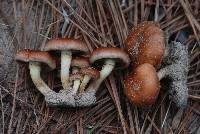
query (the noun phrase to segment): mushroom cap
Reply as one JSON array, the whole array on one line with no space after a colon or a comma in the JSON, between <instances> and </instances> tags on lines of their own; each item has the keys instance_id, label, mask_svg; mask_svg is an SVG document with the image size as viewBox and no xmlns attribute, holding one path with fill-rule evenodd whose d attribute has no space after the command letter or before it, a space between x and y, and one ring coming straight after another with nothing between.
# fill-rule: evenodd
<instances>
[{"instance_id":1,"label":"mushroom cap","mask_svg":"<svg viewBox=\"0 0 200 134\"><path fill-rule=\"evenodd\" d=\"M100 76L100 74L98 70L92 67L84 67L86 68L82 68L80 71L80 73L84 74L82 75L87 75L95 79L99 78Z\"/></svg>"},{"instance_id":2,"label":"mushroom cap","mask_svg":"<svg viewBox=\"0 0 200 134\"><path fill-rule=\"evenodd\" d=\"M125 47L129 54L133 63L133 66L136 67L144 63L148 63L152 64L155 68L158 68L160 65L161 64L164 53L165 45L164 33L159 27L158 23L152 22L148 22L148 21L140 24L135 27L130 31L128 36L125 42Z\"/></svg>"},{"instance_id":3,"label":"mushroom cap","mask_svg":"<svg viewBox=\"0 0 200 134\"><path fill-rule=\"evenodd\" d=\"M34 62L39 62L47 64L51 69L55 69L56 67L56 61L49 53L44 51L35 50L23 49L25 50L21 50L17 51L15 58L17 61L28 62L32 61L32 62L36 61Z\"/></svg>"},{"instance_id":4,"label":"mushroom cap","mask_svg":"<svg viewBox=\"0 0 200 134\"><path fill-rule=\"evenodd\" d=\"M71 66L74 67L80 67L78 68L88 67L90 65L89 60L88 58L82 57L75 57L77 58L73 58L71 62Z\"/></svg>"},{"instance_id":5,"label":"mushroom cap","mask_svg":"<svg viewBox=\"0 0 200 134\"><path fill-rule=\"evenodd\" d=\"M64 50L68 50L77 53L75 52L79 52L88 53L89 51L89 50L86 44L82 41L77 39L63 38L56 38L58 39L53 39L49 40L45 46L44 50L47 51L51 51L60 50L60 51Z\"/></svg>"},{"instance_id":6,"label":"mushroom cap","mask_svg":"<svg viewBox=\"0 0 200 134\"><path fill-rule=\"evenodd\" d=\"M130 59L127 53L121 49L119 48L109 47L111 48L107 47L101 47L103 48L98 48L94 51L93 51L91 55L90 60L91 63L95 63L96 61L102 61L102 60L104 61L106 59L110 59L115 60L116 64L116 66L121 67L127 67L129 65L130 61ZM98 62L99 65L100 62Z\"/></svg>"},{"instance_id":7,"label":"mushroom cap","mask_svg":"<svg viewBox=\"0 0 200 134\"><path fill-rule=\"evenodd\" d=\"M80 79L82 78L82 74L78 72L76 73L70 74L70 79L71 81L75 80Z\"/></svg>"},{"instance_id":8,"label":"mushroom cap","mask_svg":"<svg viewBox=\"0 0 200 134\"><path fill-rule=\"evenodd\" d=\"M147 63L140 65L125 79L124 84L124 92L128 99L133 103L138 106L149 106L153 104L154 104L159 93L160 87L160 83L155 68L150 64Z\"/></svg>"}]
</instances>

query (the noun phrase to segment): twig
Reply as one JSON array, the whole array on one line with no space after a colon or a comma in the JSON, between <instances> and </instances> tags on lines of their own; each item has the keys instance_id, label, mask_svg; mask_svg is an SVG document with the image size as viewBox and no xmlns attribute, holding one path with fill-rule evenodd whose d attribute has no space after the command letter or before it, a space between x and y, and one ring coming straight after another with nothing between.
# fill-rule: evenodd
<instances>
[{"instance_id":1,"label":"twig","mask_svg":"<svg viewBox=\"0 0 200 134\"><path fill-rule=\"evenodd\" d=\"M190 95L189 94L189 98L192 99L196 100L200 100L200 96Z\"/></svg>"},{"instance_id":2,"label":"twig","mask_svg":"<svg viewBox=\"0 0 200 134\"><path fill-rule=\"evenodd\" d=\"M7 133L10 134L11 133L13 118L14 114L16 105L16 93L18 82L18 77L19 65L17 65L16 70L17 70L16 73L15 85L14 90L13 103L11 104L13 104L11 116L9 124L8 131Z\"/></svg>"},{"instance_id":3,"label":"twig","mask_svg":"<svg viewBox=\"0 0 200 134\"><path fill-rule=\"evenodd\" d=\"M110 83L111 83L111 87L113 91L113 93L116 103L117 108L121 122L123 128L124 134L127 134L126 125L125 120L123 116L120 103L119 98L117 92L118 94L115 81L113 76L112 73L109 77Z\"/></svg>"},{"instance_id":4,"label":"twig","mask_svg":"<svg viewBox=\"0 0 200 134\"><path fill-rule=\"evenodd\" d=\"M135 130L134 129L133 119L132 114L130 107L130 105L127 99L126 98L126 103L128 114L130 125L130 130L132 134L136 134Z\"/></svg>"},{"instance_id":5,"label":"twig","mask_svg":"<svg viewBox=\"0 0 200 134\"><path fill-rule=\"evenodd\" d=\"M134 26L136 26L138 22L138 0L135 0L134 7Z\"/></svg>"},{"instance_id":6,"label":"twig","mask_svg":"<svg viewBox=\"0 0 200 134\"><path fill-rule=\"evenodd\" d=\"M157 22L159 17L159 0L156 0L156 4L154 16L154 21Z\"/></svg>"},{"instance_id":7,"label":"twig","mask_svg":"<svg viewBox=\"0 0 200 134\"><path fill-rule=\"evenodd\" d=\"M170 108L171 106L172 101L170 101L167 111L162 124L161 126L161 130L162 129L166 121L167 116Z\"/></svg>"},{"instance_id":8,"label":"twig","mask_svg":"<svg viewBox=\"0 0 200 134\"><path fill-rule=\"evenodd\" d=\"M4 115L4 106L2 98L1 88L0 90L0 96L1 106L2 120L2 133L4 134L5 125L4 118L5 118Z\"/></svg>"}]
</instances>

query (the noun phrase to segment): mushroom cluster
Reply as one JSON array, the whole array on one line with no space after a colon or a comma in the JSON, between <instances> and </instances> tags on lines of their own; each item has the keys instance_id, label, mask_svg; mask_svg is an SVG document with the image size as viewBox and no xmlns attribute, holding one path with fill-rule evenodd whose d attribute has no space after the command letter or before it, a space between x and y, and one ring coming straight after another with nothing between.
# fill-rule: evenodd
<instances>
[{"instance_id":1,"label":"mushroom cluster","mask_svg":"<svg viewBox=\"0 0 200 134\"><path fill-rule=\"evenodd\" d=\"M169 91L171 100L179 107L183 107L187 104L188 92L187 85L186 85L188 69L188 54L186 46L185 46L178 42L173 42L169 44L165 40L164 32L160 29L158 24L154 22L143 22L131 30L126 40L125 47L131 58L132 64L132 71L127 77L124 82L124 92L128 99L136 105L139 106L149 106L155 103L155 102L160 90L160 86L162 90L164 86L169 88L167 90ZM166 80L162 82L161 79L165 78Z\"/></svg>"},{"instance_id":2,"label":"mushroom cluster","mask_svg":"<svg viewBox=\"0 0 200 134\"><path fill-rule=\"evenodd\" d=\"M107 78L114 68L118 67L123 68L128 67L130 60L128 54L120 48L98 48L90 54L86 44L82 41L75 39L59 38L49 40L45 46L44 51L34 50L30 50L26 49L24 50L20 50L16 53L16 57L15 57L17 61L25 62L29 62L29 67L31 78L34 84L39 91L43 94L48 105L53 106L61 106L82 107L94 105L96 101L96 97L95 95L99 87L103 81ZM47 84L42 80L40 73L42 68L42 64L48 65L50 69L60 69L60 73L59 75L63 88L59 92L55 92L54 90L49 88ZM104 67L99 71L91 66L94 65L95 67L95 63ZM89 59L85 56L83 55L90 55Z\"/></svg>"}]
</instances>

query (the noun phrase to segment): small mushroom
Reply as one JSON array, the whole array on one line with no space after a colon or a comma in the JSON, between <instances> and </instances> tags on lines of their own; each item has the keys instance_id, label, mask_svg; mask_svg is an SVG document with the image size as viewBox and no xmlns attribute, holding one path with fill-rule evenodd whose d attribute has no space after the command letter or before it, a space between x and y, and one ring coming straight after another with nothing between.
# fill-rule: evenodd
<instances>
[{"instance_id":1,"label":"small mushroom","mask_svg":"<svg viewBox=\"0 0 200 134\"><path fill-rule=\"evenodd\" d=\"M119 48L98 48L91 54L90 61L91 63L95 63L95 62L99 64L102 62L100 61L104 61L104 64L100 72L100 76L99 79L96 80L91 83L87 89L88 90L92 90L96 91L102 82L112 71L115 67L127 67L129 65L130 61L129 57L126 52Z\"/></svg>"},{"instance_id":2,"label":"small mushroom","mask_svg":"<svg viewBox=\"0 0 200 134\"><path fill-rule=\"evenodd\" d=\"M153 65L157 69L160 65L161 64L164 53L165 45L164 32L160 29L158 24L154 22L143 22L135 27L130 31L125 43L125 48L128 52L130 56L132 63L133 61L133 66L136 67L144 63L148 63Z\"/></svg>"},{"instance_id":3,"label":"small mushroom","mask_svg":"<svg viewBox=\"0 0 200 134\"><path fill-rule=\"evenodd\" d=\"M155 69L151 64L145 63L141 65L140 65L130 74L128 76L125 80L124 83L124 92L128 99L136 105L139 106L148 106L153 105L159 93L160 87L159 77L158 77Z\"/></svg>"},{"instance_id":4,"label":"small mushroom","mask_svg":"<svg viewBox=\"0 0 200 134\"><path fill-rule=\"evenodd\" d=\"M70 77L70 81L74 81L72 91L73 96L75 94L76 94L79 88L80 84L80 79L82 79L82 74L78 72L71 74Z\"/></svg>"},{"instance_id":5,"label":"small mushroom","mask_svg":"<svg viewBox=\"0 0 200 134\"><path fill-rule=\"evenodd\" d=\"M85 88L90 80L93 78L94 79L98 79L100 75L99 71L96 69L92 67L84 67L86 68L82 68L80 71L80 73L84 75L83 79L81 83L79 93L82 94L83 93Z\"/></svg>"},{"instance_id":6,"label":"small mushroom","mask_svg":"<svg viewBox=\"0 0 200 134\"><path fill-rule=\"evenodd\" d=\"M82 57L75 57L77 58L73 58L71 64L72 69L72 73L76 73L80 71L81 68L88 67L90 65L89 60L88 58ZM75 84L75 83L79 83L80 85L80 79L76 79L75 81L74 79L74 86ZM78 87L80 86L78 85L77 85Z\"/></svg>"},{"instance_id":7,"label":"small mushroom","mask_svg":"<svg viewBox=\"0 0 200 134\"><path fill-rule=\"evenodd\" d=\"M53 92L46 84L42 79L40 75L41 69L41 63L44 63L48 65L51 69L55 69L56 67L56 62L54 58L50 56L47 52L34 50L30 50L26 49L28 50L21 50L17 52L15 58L17 61L28 62L29 62L29 68L31 77L33 82L39 91L45 96L50 92Z\"/></svg>"},{"instance_id":8,"label":"small mushroom","mask_svg":"<svg viewBox=\"0 0 200 134\"><path fill-rule=\"evenodd\" d=\"M44 49L46 50L44 51L61 51L61 79L62 85L64 89L69 89L69 72L71 63L72 55L73 53L77 53L81 54L84 53L88 53L89 49L88 51L87 45L83 42L79 40L75 39L59 38L57 39L51 39L46 45Z\"/></svg>"}]
</instances>

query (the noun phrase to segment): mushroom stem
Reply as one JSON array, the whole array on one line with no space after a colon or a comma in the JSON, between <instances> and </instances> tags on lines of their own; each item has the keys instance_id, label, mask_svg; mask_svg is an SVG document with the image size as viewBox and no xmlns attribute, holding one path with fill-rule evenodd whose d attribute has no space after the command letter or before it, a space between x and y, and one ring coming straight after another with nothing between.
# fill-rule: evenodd
<instances>
[{"instance_id":1,"label":"mushroom stem","mask_svg":"<svg viewBox=\"0 0 200 134\"><path fill-rule=\"evenodd\" d=\"M73 86L72 94L76 94L79 88L80 84L80 80L75 80Z\"/></svg>"},{"instance_id":2,"label":"mushroom stem","mask_svg":"<svg viewBox=\"0 0 200 134\"><path fill-rule=\"evenodd\" d=\"M38 62L29 62L29 68L31 77L34 84L37 88L44 96L47 95L48 92L52 92L52 91L41 78L40 76L41 66L40 68L40 63Z\"/></svg>"},{"instance_id":3,"label":"mushroom stem","mask_svg":"<svg viewBox=\"0 0 200 134\"><path fill-rule=\"evenodd\" d=\"M157 74L159 79L159 81L165 77L168 76L170 71L169 70L171 66L169 66L171 65L167 66L159 70Z\"/></svg>"},{"instance_id":4,"label":"mushroom stem","mask_svg":"<svg viewBox=\"0 0 200 134\"><path fill-rule=\"evenodd\" d=\"M66 90L69 88L69 71L71 63L72 55L71 57L72 53L69 51L62 51L61 54L61 80L63 88Z\"/></svg>"},{"instance_id":5,"label":"mushroom stem","mask_svg":"<svg viewBox=\"0 0 200 134\"><path fill-rule=\"evenodd\" d=\"M72 94L76 94L79 88L80 84L80 79L75 79L77 80L74 80L72 92ZM72 70L73 73L77 73L79 71L78 68L74 67Z\"/></svg>"},{"instance_id":6,"label":"mushroom stem","mask_svg":"<svg viewBox=\"0 0 200 134\"><path fill-rule=\"evenodd\" d=\"M105 62L103 67L101 71L100 72L100 78L96 80L92 83L89 85L88 90L95 90L96 91L99 87L103 80L106 79L107 76L111 73L115 66L115 61L110 59L107 59Z\"/></svg>"},{"instance_id":7,"label":"mushroom stem","mask_svg":"<svg viewBox=\"0 0 200 134\"><path fill-rule=\"evenodd\" d=\"M78 92L83 93L84 91L84 90L91 78L90 76L86 75L83 77L83 79L80 86L80 91Z\"/></svg>"}]
</instances>

